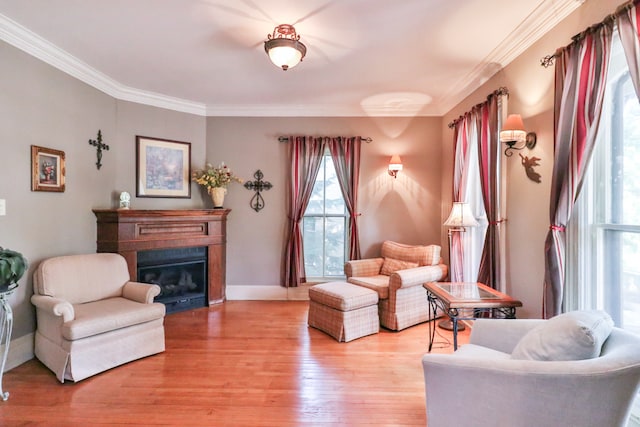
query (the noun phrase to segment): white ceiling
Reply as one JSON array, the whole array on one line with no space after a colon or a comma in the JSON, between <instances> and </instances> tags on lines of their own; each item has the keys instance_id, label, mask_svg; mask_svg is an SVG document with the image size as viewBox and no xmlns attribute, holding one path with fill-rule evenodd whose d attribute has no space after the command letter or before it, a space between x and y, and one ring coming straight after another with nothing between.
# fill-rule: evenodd
<instances>
[{"instance_id":1,"label":"white ceiling","mask_svg":"<svg viewBox=\"0 0 640 427\"><path fill-rule=\"evenodd\" d=\"M581 4L584 0L182 0L0 0L0 38L117 98L203 115L218 116L344 116L443 115L483 82L497 72ZM293 24L307 48L307 55L301 64L285 72L272 65L264 51L263 42L275 26L283 23Z\"/></svg>"}]
</instances>

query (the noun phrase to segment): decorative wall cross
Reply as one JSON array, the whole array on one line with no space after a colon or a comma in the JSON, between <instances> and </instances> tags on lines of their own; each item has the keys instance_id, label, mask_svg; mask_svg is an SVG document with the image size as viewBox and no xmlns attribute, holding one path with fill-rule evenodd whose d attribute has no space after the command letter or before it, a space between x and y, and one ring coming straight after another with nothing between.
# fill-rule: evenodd
<instances>
[{"instance_id":1,"label":"decorative wall cross","mask_svg":"<svg viewBox=\"0 0 640 427\"><path fill-rule=\"evenodd\" d=\"M265 206L265 202L261 194L262 191L268 190L272 188L271 182L263 181L263 174L261 170L257 170L254 174L255 181L247 181L244 185L244 187L250 190L254 190L255 194L250 201L250 205L257 213Z\"/></svg>"},{"instance_id":2,"label":"decorative wall cross","mask_svg":"<svg viewBox=\"0 0 640 427\"><path fill-rule=\"evenodd\" d=\"M97 160L96 165L98 170L100 169L102 165L101 161L102 157L102 150L109 150L109 146L106 144L102 144L102 139L101 130L98 130L97 139L95 140L89 140L89 145L95 146L97 151L96 156L97 154Z\"/></svg>"}]
</instances>

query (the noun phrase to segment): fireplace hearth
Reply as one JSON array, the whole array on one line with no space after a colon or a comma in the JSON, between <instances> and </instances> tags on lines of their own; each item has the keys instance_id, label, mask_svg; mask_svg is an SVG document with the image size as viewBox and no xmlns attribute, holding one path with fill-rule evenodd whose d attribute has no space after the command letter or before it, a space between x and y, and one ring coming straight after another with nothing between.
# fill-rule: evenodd
<instances>
[{"instance_id":1,"label":"fireplace hearth","mask_svg":"<svg viewBox=\"0 0 640 427\"><path fill-rule=\"evenodd\" d=\"M137 278L138 282L157 284L161 289L160 293L154 301L165 303L167 314L207 306L207 247L194 247L192 248L182 248L138 251Z\"/></svg>"}]
</instances>

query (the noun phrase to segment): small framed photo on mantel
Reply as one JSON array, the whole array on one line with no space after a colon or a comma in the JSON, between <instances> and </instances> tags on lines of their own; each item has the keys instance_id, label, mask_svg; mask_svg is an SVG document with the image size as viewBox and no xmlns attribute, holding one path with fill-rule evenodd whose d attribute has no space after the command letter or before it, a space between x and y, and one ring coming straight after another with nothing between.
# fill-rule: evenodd
<instances>
[{"instance_id":1,"label":"small framed photo on mantel","mask_svg":"<svg viewBox=\"0 0 640 427\"><path fill-rule=\"evenodd\" d=\"M31 150L32 180L31 191L65 192L65 155L64 151L56 150L38 146L32 145Z\"/></svg>"},{"instance_id":2,"label":"small framed photo on mantel","mask_svg":"<svg viewBox=\"0 0 640 427\"><path fill-rule=\"evenodd\" d=\"M140 136L136 136L137 149L136 154L136 197L175 198L191 198L191 170L190 143Z\"/></svg>"}]
</instances>

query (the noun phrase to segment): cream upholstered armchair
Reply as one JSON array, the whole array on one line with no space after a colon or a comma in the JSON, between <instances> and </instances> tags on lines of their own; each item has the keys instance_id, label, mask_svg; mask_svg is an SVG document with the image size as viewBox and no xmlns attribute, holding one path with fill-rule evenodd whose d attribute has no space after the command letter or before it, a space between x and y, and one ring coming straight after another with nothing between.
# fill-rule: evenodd
<instances>
[{"instance_id":1,"label":"cream upholstered armchair","mask_svg":"<svg viewBox=\"0 0 640 427\"><path fill-rule=\"evenodd\" d=\"M469 342L452 354L427 354L422 359L425 380L427 421L428 427L447 427L452 425L537 427L542 426L625 427L640 381L640 337L624 330L613 327L613 322L594 317L591 321L579 312L570 312L548 320L518 319L479 319L474 322Z\"/></svg>"},{"instance_id":2,"label":"cream upholstered armchair","mask_svg":"<svg viewBox=\"0 0 640 427\"><path fill-rule=\"evenodd\" d=\"M153 302L154 297L159 294L160 288L156 285L131 282L126 261L121 255L110 253L90 254L55 257L42 261L34 273L32 302L36 308L37 326L35 337L35 355L45 365L55 373L60 382L67 380L77 381L127 362L164 351L164 327L165 305Z\"/></svg>"},{"instance_id":3,"label":"cream upholstered armchair","mask_svg":"<svg viewBox=\"0 0 640 427\"><path fill-rule=\"evenodd\" d=\"M363 286L376 291L379 297L378 309L381 325L391 330L400 330L429 320L429 306L426 292L422 285L427 282L439 281L447 277L448 269L442 262L440 255L441 247L437 245L420 246L414 245L406 245L390 241L384 241L381 248L381 257L368 259L348 261L345 265L345 273L349 283Z\"/></svg>"}]
</instances>

